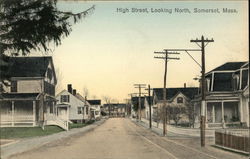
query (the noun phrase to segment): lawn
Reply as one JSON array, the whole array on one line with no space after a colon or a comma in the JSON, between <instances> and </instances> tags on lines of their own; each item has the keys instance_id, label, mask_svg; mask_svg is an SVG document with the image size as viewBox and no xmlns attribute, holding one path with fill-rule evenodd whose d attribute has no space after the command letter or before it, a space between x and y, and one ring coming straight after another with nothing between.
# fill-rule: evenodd
<instances>
[{"instance_id":1,"label":"lawn","mask_svg":"<svg viewBox=\"0 0 250 159\"><path fill-rule=\"evenodd\" d=\"M38 136L43 136L52 134L57 133L65 130L57 126L45 126L45 128L43 131L41 127L12 127L0 128L0 138L2 139L19 138L33 137Z\"/></svg>"},{"instance_id":2,"label":"lawn","mask_svg":"<svg viewBox=\"0 0 250 159\"><path fill-rule=\"evenodd\" d=\"M85 126L89 125L95 122L94 120L89 120L88 122L84 123L73 123L69 124L69 129L77 128L81 128Z\"/></svg>"}]
</instances>

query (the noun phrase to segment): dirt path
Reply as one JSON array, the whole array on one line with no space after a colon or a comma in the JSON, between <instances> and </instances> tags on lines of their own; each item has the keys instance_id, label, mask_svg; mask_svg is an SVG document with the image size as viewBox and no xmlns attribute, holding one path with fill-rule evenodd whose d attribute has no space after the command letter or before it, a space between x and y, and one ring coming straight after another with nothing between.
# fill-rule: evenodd
<instances>
[{"instance_id":1,"label":"dirt path","mask_svg":"<svg viewBox=\"0 0 250 159\"><path fill-rule=\"evenodd\" d=\"M160 137L149 131L132 123L129 119L119 118L111 118L103 124L92 131L87 133L82 134L46 145L40 148L14 156L12 156L12 159L178 159L199 158L203 159L218 158L222 157L223 153L219 153L222 155L220 157L211 155L190 149L187 147L183 146L164 140ZM236 157L231 155L229 157Z\"/></svg>"}]
</instances>

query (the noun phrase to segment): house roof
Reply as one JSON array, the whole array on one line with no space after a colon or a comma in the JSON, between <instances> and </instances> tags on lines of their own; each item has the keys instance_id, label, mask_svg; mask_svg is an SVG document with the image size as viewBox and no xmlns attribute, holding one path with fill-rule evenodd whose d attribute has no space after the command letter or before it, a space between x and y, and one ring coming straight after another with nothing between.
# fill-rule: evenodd
<instances>
[{"instance_id":1,"label":"house roof","mask_svg":"<svg viewBox=\"0 0 250 159\"><path fill-rule=\"evenodd\" d=\"M26 100L36 100L39 94L40 93L2 93L0 97L0 99L7 100L13 100L17 99L18 100L23 100L21 99Z\"/></svg>"},{"instance_id":2,"label":"house roof","mask_svg":"<svg viewBox=\"0 0 250 159\"><path fill-rule=\"evenodd\" d=\"M235 70L240 69L243 65L247 63L248 62L228 62L224 64L220 66L219 66L209 72L216 71L224 71Z\"/></svg>"},{"instance_id":3,"label":"house roof","mask_svg":"<svg viewBox=\"0 0 250 159\"><path fill-rule=\"evenodd\" d=\"M12 57L10 58L10 62L11 66L9 71L10 77L44 77L49 64L49 61L52 61L52 57L50 56L45 56L43 57Z\"/></svg>"},{"instance_id":4,"label":"house roof","mask_svg":"<svg viewBox=\"0 0 250 159\"><path fill-rule=\"evenodd\" d=\"M90 105L101 105L101 100L86 100L88 101Z\"/></svg>"},{"instance_id":5,"label":"house roof","mask_svg":"<svg viewBox=\"0 0 250 159\"><path fill-rule=\"evenodd\" d=\"M111 103L109 104L105 104L102 106L107 107L110 105L116 107L125 107L127 105L123 103Z\"/></svg>"},{"instance_id":6,"label":"house roof","mask_svg":"<svg viewBox=\"0 0 250 159\"><path fill-rule=\"evenodd\" d=\"M188 98L190 99L194 99L195 95L199 94L198 93L198 87L189 87L185 88L167 88L167 100L171 100L175 95L181 92L184 95ZM153 90L153 94L156 95L158 100L163 100L163 88L154 88Z\"/></svg>"}]
</instances>

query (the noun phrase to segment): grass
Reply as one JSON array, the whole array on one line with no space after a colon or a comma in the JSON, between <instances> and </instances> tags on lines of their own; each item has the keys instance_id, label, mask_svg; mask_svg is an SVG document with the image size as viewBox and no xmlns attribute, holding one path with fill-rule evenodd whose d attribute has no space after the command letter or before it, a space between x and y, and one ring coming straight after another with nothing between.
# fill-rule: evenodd
<instances>
[{"instance_id":1,"label":"grass","mask_svg":"<svg viewBox=\"0 0 250 159\"><path fill-rule=\"evenodd\" d=\"M45 126L45 128L43 131L41 127L12 127L0 128L0 138L2 139L6 139L23 138L30 137L43 136L52 134L57 133L65 130L57 126Z\"/></svg>"},{"instance_id":2,"label":"grass","mask_svg":"<svg viewBox=\"0 0 250 159\"><path fill-rule=\"evenodd\" d=\"M69 124L69 129L77 128L81 128L87 125L88 124L82 123L71 123L73 124Z\"/></svg>"},{"instance_id":3,"label":"grass","mask_svg":"<svg viewBox=\"0 0 250 159\"><path fill-rule=\"evenodd\" d=\"M85 126L89 125L95 122L95 120L90 120L85 123L73 123L69 124L69 129L77 128L81 128Z\"/></svg>"}]
</instances>

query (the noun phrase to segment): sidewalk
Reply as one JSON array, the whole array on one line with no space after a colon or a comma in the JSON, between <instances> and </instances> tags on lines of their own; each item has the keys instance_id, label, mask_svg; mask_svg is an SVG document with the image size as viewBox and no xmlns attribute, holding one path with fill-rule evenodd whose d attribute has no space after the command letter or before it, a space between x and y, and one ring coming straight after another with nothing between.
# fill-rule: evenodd
<instances>
[{"instance_id":1,"label":"sidewalk","mask_svg":"<svg viewBox=\"0 0 250 159\"><path fill-rule=\"evenodd\" d=\"M102 120L96 122L92 124L82 128L78 128L72 129L68 131L65 131L58 133L46 136L30 138L23 139L11 144L4 145L0 147L0 153L1 159L3 159L15 154L21 153L32 149L40 147L45 144L66 138L74 135L80 133L85 133L92 130L98 126L102 124L106 121L106 119L102 119Z\"/></svg>"},{"instance_id":2,"label":"sidewalk","mask_svg":"<svg viewBox=\"0 0 250 159\"><path fill-rule=\"evenodd\" d=\"M199 137L200 135L200 129L196 128L184 128L176 127L171 125L167 125L167 131L175 134L184 135L195 137ZM211 129L206 129L206 137L214 137L215 133L215 130ZM157 123L152 121L152 128L157 128L162 130L163 128L163 124L161 123L159 123L159 127L157 127ZM149 125L149 121L147 120L142 118L141 121L146 124Z\"/></svg>"}]
</instances>

